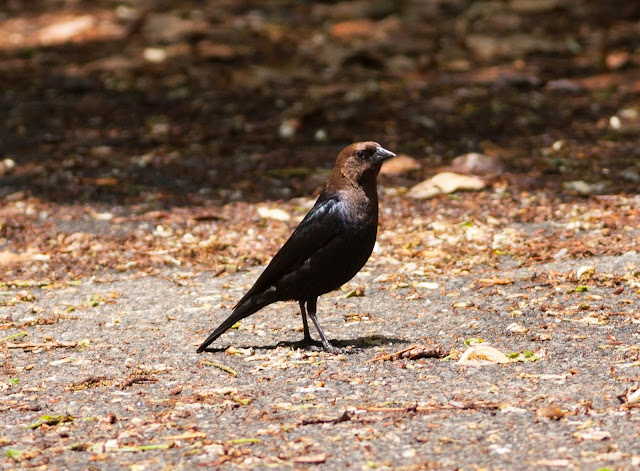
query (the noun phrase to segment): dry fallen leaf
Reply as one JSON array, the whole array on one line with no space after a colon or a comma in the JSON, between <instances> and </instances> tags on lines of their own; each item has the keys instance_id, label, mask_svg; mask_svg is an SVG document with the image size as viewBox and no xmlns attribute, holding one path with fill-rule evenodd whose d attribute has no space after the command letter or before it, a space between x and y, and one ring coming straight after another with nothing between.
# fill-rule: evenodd
<instances>
[{"instance_id":1,"label":"dry fallen leaf","mask_svg":"<svg viewBox=\"0 0 640 471\"><path fill-rule=\"evenodd\" d=\"M23 253L14 253L10 251L6 251L0 252L0 265L8 265L16 263L23 263L31 261L50 261L51 256L47 254L38 253L34 253L28 250Z\"/></svg>"},{"instance_id":2,"label":"dry fallen leaf","mask_svg":"<svg viewBox=\"0 0 640 471\"><path fill-rule=\"evenodd\" d=\"M554 420L558 420L566 415L558 406L552 405L549 406L544 406L537 409L535 413L535 422L538 422L541 418Z\"/></svg>"},{"instance_id":3,"label":"dry fallen leaf","mask_svg":"<svg viewBox=\"0 0 640 471\"><path fill-rule=\"evenodd\" d=\"M417 199L429 199L441 193L447 194L462 190L476 191L483 189L485 185L484 181L478 178L449 172L443 172L436 175L430 179L422 182L411 188L407 194L410 197Z\"/></svg>"},{"instance_id":4,"label":"dry fallen leaf","mask_svg":"<svg viewBox=\"0 0 640 471\"><path fill-rule=\"evenodd\" d=\"M477 280L481 283L489 286L498 285L505 285L512 284L513 280L506 278L493 277L489 278L484 278Z\"/></svg>"},{"instance_id":5,"label":"dry fallen leaf","mask_svg":"<svg viewBox=\"0 0 640 471\"><path fill-rule=\"evenodd\" d=\"M468 366L481 366L491 364L509 363L509 360L506 355L497 349L488 345L482 344L478 344L470 347L464 352L458 362L458 364Z\"/></svg>"},{"instance_id":6,"label":"dry fallen leaf","mask_svg":"<svg viewBox=\"0 0 640 471\"><path fill-rule=\"evenodd\" d=\"M590 266L584 265L580 267L579 267L577 271L576 272L576 278L578 281L585 282L592 278L592 277L595 273L595 266Z\"/></svg>"},{"instance_id":7,"label":"dry fallen leaf","mask_svg":"<svg viewBox=\"0 0 640 471\"><path fill-rule=\"evenodd\" d=\"M632 404L640 402L640 388L632 392L628 392L626 397L629 404Z\"/></svg>"},{"instance_id":8,"label":"dry fallen leaf","mask_svg":"<svg viewBox=\"0 0 640 471\"><path fill-rule=\"evenodd\" d=\"M587 430L583 431L577 431L571 435L581 441L589 440L592 441L602 441L611 438L610 432L602 430L594 430L592 431Z\"/></svg>"},{"instance_id":9,"label":"dry fallen leaf","mask_svg":"<svg viewBox=\"0 0 640 471\"><path fill-rule=\"evenodd\" d=\"M568 467L571 465L571 461L567 459L543 459L535 462L534 464L538 466L545 467Z\"/></svg>"},{"instance_id":10,"label":"dry fallen leaf","mask_svg":"<svg viewBox=\"0 0 640 471\"><path fill-rule=\"evenodd\" d=\"M309 464L318 464L323 463L327 460L327 455L323 453L319 453L319 454L300 456L294 459L294 463Z\"/></svg>"},{"instance_id":11,"label":"dry fallen leaf","mask_svg":"<svg viewBox=\"0 0 640 471\"><path fill-rule=\"evenodd\" d=\"M520 324L514 322L507 326L506 330L509 332L516 334L523 334L527 333L528 329Z\"/></svg>"}]
</instances>

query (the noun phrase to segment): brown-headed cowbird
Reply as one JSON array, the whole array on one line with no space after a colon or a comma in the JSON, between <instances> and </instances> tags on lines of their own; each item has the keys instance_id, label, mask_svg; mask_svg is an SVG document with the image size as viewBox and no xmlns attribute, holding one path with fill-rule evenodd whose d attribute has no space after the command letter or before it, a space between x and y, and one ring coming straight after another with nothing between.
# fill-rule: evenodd
<instances>
[{"instance_id":1,"label":"brown-headed cowbird","mask_svg":"<svg viewBox=\"0 0 640 471\"><path fill-rule=\"evenodd\" d=\"M345 351L330 345L316 318L317 297L336 289L351 279L364 265L372 252L376 239L378 216L378 200L376 180L383 162L396 155L374 142L359 142L348 146L340 152L328 182L313 207L274 257L253 286L236 305L232 313L204 342L196 352L202 352L216 339L236 323L270 304L278 301L295 300L299 302L304 328L304 343L312 343L306 316L308 314L318 331L324 350L334 353Z\"/></svg>"}]
</instances>

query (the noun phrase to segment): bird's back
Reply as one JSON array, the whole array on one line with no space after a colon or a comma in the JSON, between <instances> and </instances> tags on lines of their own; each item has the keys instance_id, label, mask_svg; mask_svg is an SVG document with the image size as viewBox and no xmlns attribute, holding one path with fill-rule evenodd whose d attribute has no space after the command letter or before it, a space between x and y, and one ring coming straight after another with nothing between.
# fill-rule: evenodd
<instances>
[{"instance_id":1,"label":"bird's back","mask_svg":"<svg viewBox=\"0 0 640 471\"><path fill-rule=\"evenodd\" d=\"M304 300L313 298L338 288L349 280L364 266L372 251L375 243L377 227L377 201L363 201L356 205L339 192L326 191L321 194L313 208L275 256L254 285L238 304L239 306L252 299L259 304L264 305L283 300Z\"/></svg>"}]
</instances>

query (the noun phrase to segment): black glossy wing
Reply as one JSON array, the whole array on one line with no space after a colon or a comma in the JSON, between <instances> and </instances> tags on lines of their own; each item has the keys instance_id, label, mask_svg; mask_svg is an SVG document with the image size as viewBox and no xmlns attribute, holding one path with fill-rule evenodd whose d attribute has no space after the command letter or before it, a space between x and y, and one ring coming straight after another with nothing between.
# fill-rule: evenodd
<instances>
[{"instance_id":1,"label":"black glossy wing","mask_svg":"<svg viewBox=\"0 0 640 471\"><path fill-rule=\"evenodd\" d=\"M313 207L294 231L288 240L276 254L254 285L239 302L238 306L253 295L267 289L275 284L285 276L297 270L307 260L337 237L344 229L344 205L336 192L323 191Z\"/></svg>"},{"instance_id":2,"label":"black glossy wing","mask_svg":"<svg viewBox=\"0 0 640 471\"><path fill-rule=\"evenodd\" d=\"M295 273L307 260L338 237L343 230L343 204L340 200L339 195L325 191L319 197L314 206L295 230L291 236L275 256L253 286L237 304L229 317L209 335L197 351L202 352L214 341L234 324L239 321L278 299L278 295L282 295L275 287L282 278ZM268 291L272 296L266 295Z\"/></svg>"}]
</instances>

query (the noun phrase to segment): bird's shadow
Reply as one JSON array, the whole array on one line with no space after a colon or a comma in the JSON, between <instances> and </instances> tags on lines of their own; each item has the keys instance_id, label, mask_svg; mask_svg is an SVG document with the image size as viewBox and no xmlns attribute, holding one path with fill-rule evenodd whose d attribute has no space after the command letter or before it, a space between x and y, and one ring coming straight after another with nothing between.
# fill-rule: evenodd
<instances>
[{"instance_id":1,"label":"bird's shadow","mask_svg":"<svg viewBox=\"0 0 640 471\"><path fill-rule=\"evenodd\" d=\"M408 340L397 338L378 335L359 337L355 339L330 339L330 342L333 346L341 348L350 347L350 346L360 350L364 350L387 344L395 344L408 342ZM299 348L305 350L322 350L322 345L320 341L315 340L309 343L301 341L284 341L271 345L264 345L258 346L254 345L242 346L236 346L236 348L247 349L252 348L256 350L272 350L281 347ZM229 348L227 347L207 347L204 351L209 353L224 352Z\"/></svg>"}]
</instances>

